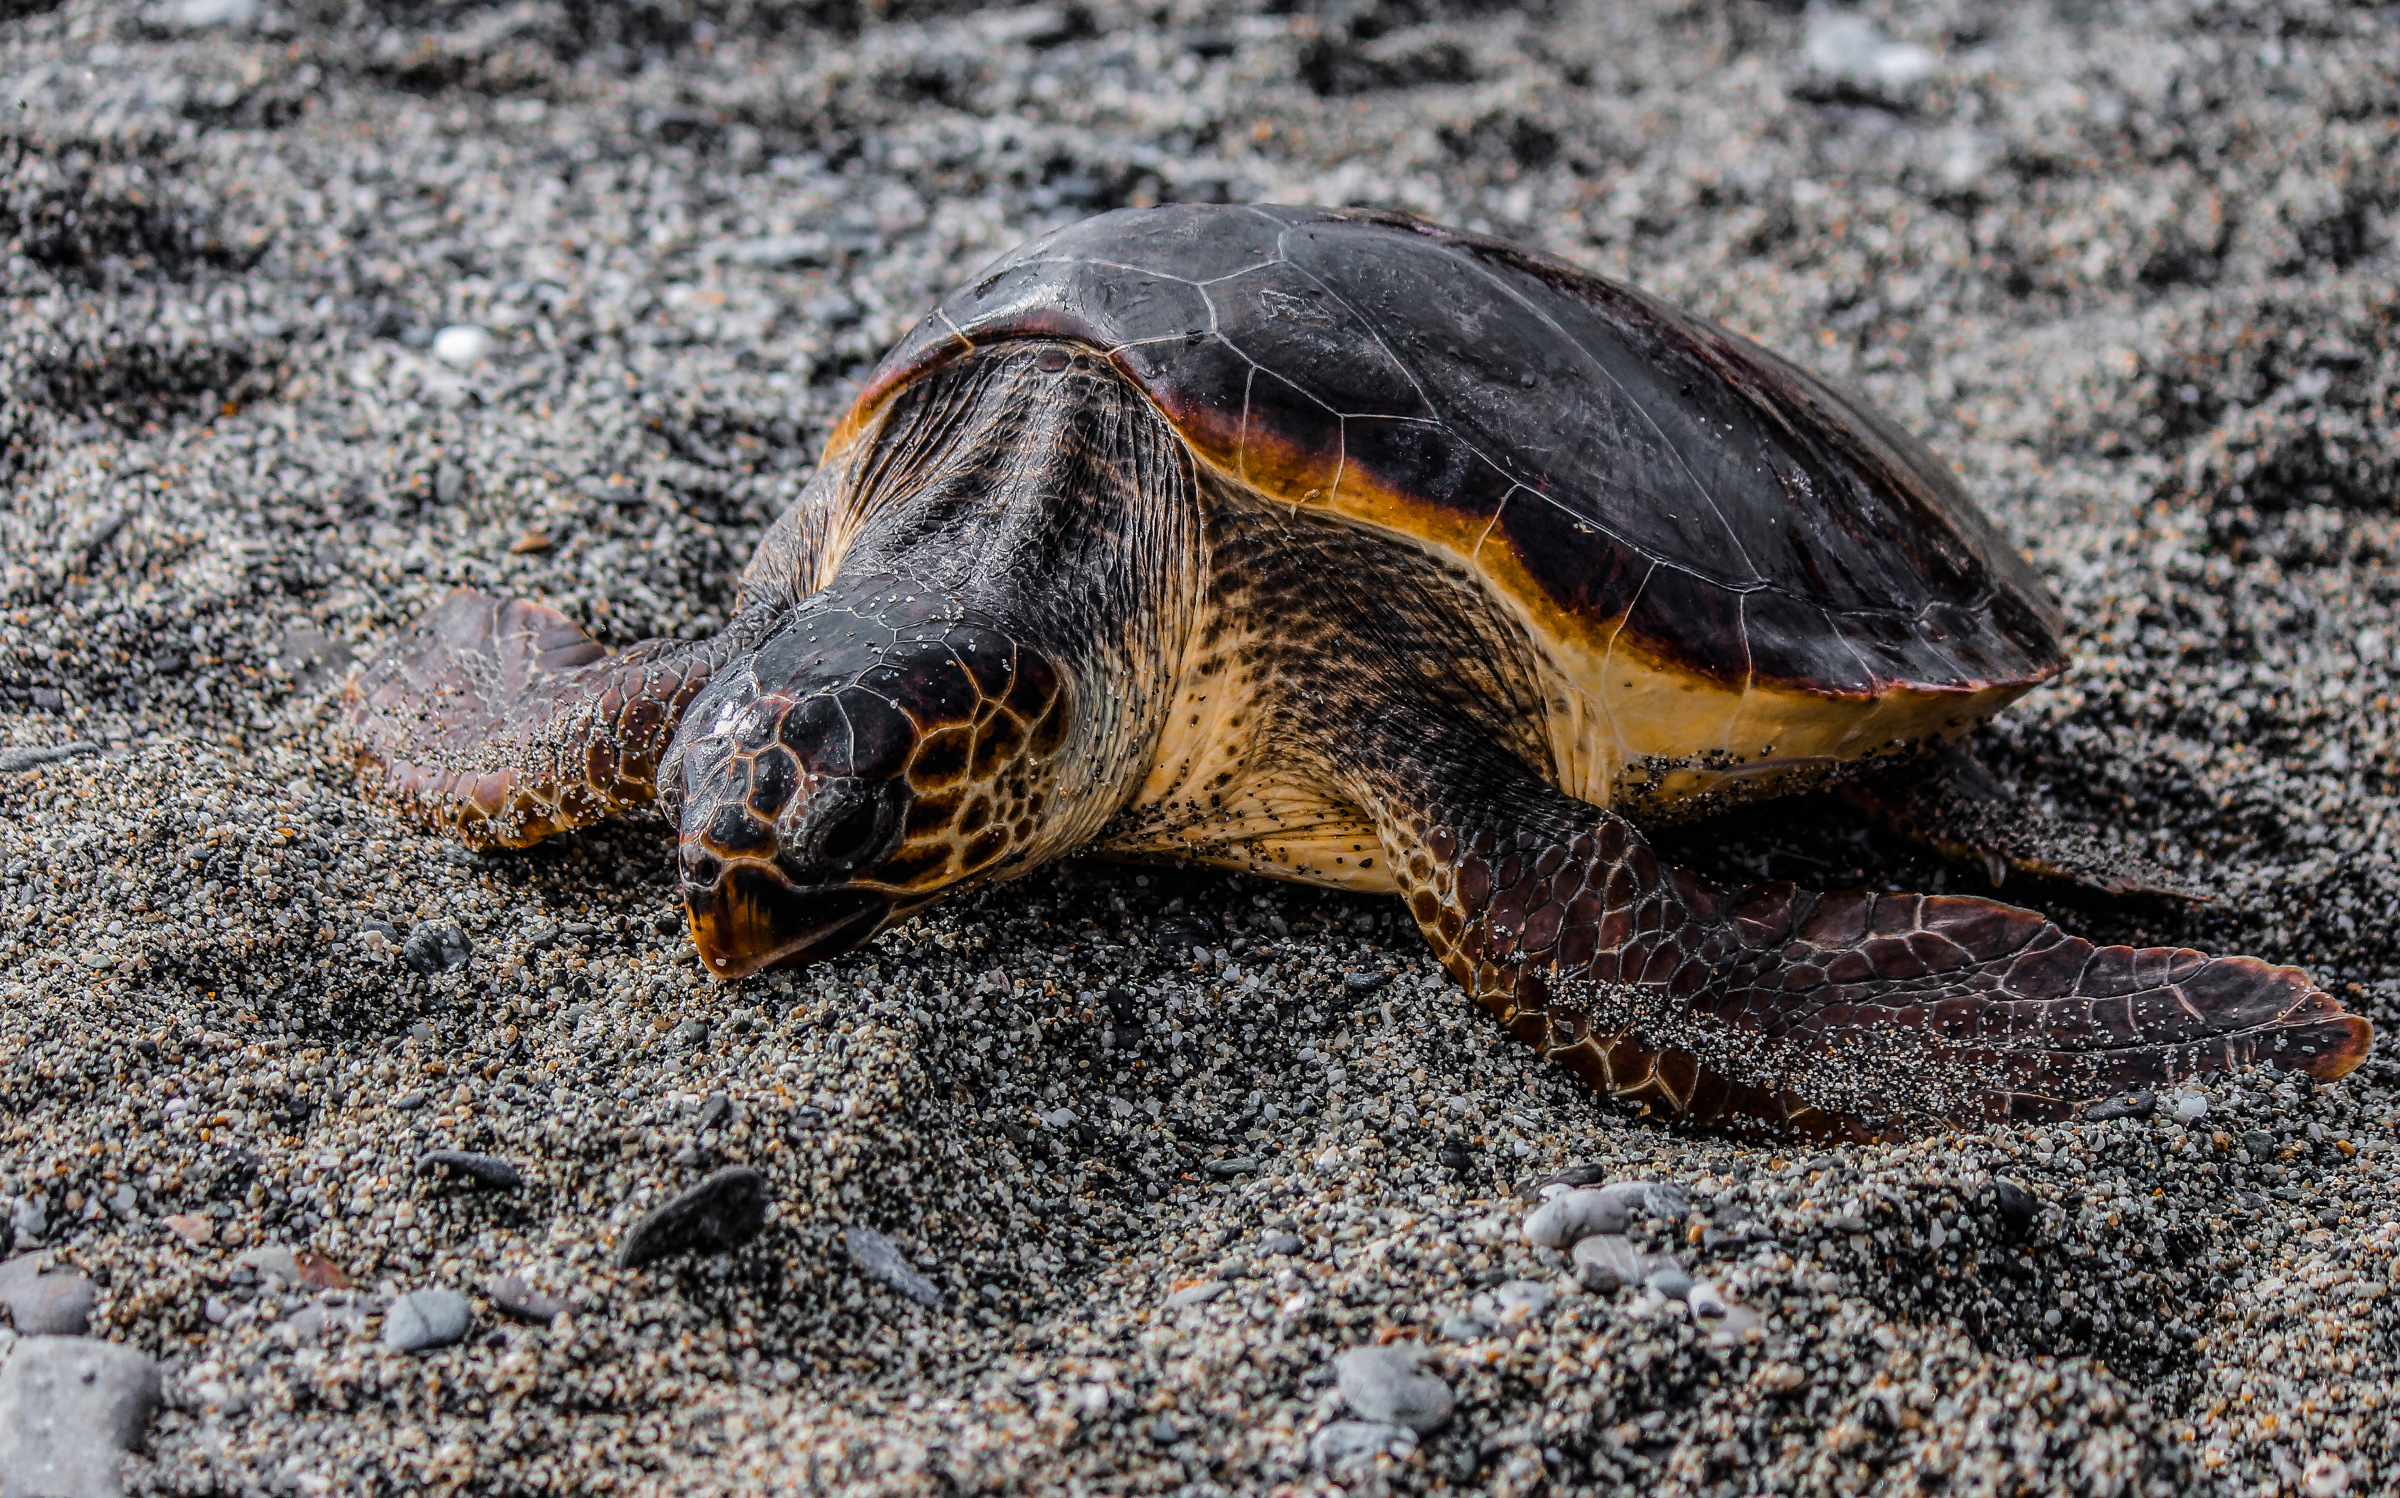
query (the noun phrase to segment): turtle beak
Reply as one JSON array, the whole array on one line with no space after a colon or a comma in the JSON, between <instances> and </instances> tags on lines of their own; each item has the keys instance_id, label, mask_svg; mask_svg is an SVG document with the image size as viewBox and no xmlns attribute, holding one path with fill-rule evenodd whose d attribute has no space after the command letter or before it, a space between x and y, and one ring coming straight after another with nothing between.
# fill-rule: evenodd
<instances>
[{"instance_id":1,"label":"turtle beak","mask_svg":"<svg viewBox=\"0 0 2400 1498\"><path fill-rule=\"evenodd\" d=\"M685 883L684 900L702 967L713 977L731 981L771 967L799 965L830 958L854 949L880 929L893 911L892 901L869 891L846 888L803 890L794 887L770 865L743 859L724 864L716 878L704 886Z\"/></svg>"}]
</instances>

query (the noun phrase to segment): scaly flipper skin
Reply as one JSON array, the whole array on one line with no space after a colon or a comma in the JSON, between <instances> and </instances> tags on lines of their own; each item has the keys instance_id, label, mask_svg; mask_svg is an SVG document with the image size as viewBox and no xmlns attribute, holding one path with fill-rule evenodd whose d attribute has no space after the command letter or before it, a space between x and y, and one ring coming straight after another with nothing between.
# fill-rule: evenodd
<instances>
[{"instance_id":1,"label":"scaly flipper skin","mask_svg":"<svg viewBox=\"0 0 2400 1498\"><path fill-rule=\"evenodd\" d=\"M764 619L748 614L708 641L650 640L613 655L559 613L536 603L459 590L374 659L346 690L341 727L375 788L426 820L450 829L471 847L515 847L646 804L655 796L655 773L685 709L723 662L755 643Z\"/></svg>"},{"instance_id":2,"label":"scaly flipper skin","mask_svg":"<svg viewBox=\"0 0 2400 1498\"><path fill-rule=\"evenodd\" d=\"M1782 882L1729 894L1696 873L1663 865L1629 822L1546 789L1512 769L1441 754L1438 730L1406 749L1403 764L1434 777L1398 779L1370 752L1355 768L1386 812L1381 835L1415 917L1449 971L1512 1031L1604 1090L1701 1121L1748 1116L1807 1132L1869 1136L1927 1121L2059 1120L2112 1095L2260 1062L2334 1079L2364 1060L2372 1030L2294 969L2170 948L2094 947L2032 912L1970 897L1808 892ZM1406 786L1441 785L1431 798Z\"/></svg>"}]
</instances>

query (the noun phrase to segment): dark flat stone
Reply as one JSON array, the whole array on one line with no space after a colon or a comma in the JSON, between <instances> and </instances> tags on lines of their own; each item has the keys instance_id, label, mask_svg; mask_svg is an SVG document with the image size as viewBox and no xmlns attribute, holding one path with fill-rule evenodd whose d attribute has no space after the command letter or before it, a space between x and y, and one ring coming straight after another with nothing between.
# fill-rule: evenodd
<instances>
[{"instance_id":1,"label":"dark flat stone","mask_svg":"<svg viewBox=\"0 0 2400 1498\"><path fill-rule=\"evenodd\" d=\"M482 1185L503 1190L516 1190L524 1184L523 1176L511 1162L496 1156L455 1150L434 1150L419 1156L415 1166L416 1175L424 1176L440 1173L472 1180Z\"/></svg>"},{"instance_id":2,"label":"dark flat stone","mask_svg":"<svg viewBox=\"0 0 2400 1498\"><path fill-rule=\"evenodd\" d=\"M763 1228L767 1200L767 1179L761 1170L735 1165L719 1171L645 1215L628 1232L617 1255L619 1268L637 1267L674 1254L697 1251L716 1252L737 1248Z\"/></svg>"},{"instance_id":3,"label":"dark flat stone","mask_svg":"<svg viewBox=\"0 0 2400 1498\"><path fill-rule=\"evenodd\" d=\"M924 1306L937 1307L941 1299L939 1290L908 1263L896 1245L887 1236L868 1228L855 1227L844 1230L845 1246L854 1265L870 1277Z\"/></svg>"},{"instance_id":4,"label":"dark flat stone","mask_svg":"<svg viewBox=\"0 0 2400 1498\"><path fill-rule=\"evenodd\" d=\"M2122 1119L2147 1119L2156 1112L2156 1098L2153 1092L2144 1090L2101 1101L2086 1108L2082 1115L2083 1120L2095 1122Z\"/></svg>"}]
</instances>

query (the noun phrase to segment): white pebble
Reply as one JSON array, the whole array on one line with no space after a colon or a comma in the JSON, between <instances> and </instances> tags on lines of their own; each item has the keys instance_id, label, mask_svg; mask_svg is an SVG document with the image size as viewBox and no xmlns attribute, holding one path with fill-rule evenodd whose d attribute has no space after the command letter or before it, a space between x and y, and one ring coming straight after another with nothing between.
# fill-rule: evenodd
<instances>
[{"instance_id":1,"label":"white pebble","mask_svg":"<svg viewBox=\"0 0 2400 1498\"><path fill-rule=\"evenodd\" d=\"M2209 1110L2208 1101L2204 1095L2192 1094L2180 1098L2176 1101L2174 1110L2177 1117L2188 1120L2194 1120L2204 1117Z\"/></svg>"},{"instance_id":2,"label":"white pebble","mask_svg":"<svg viewBox=\"0 0 2400 1498\"><path fill-rule=\"evenodd\" d=\"M467 366L486 358L494 349L495 343L490 334L480 327L468 324L446 326L436 334L432 346L435 356L446 363L456 366Z\"/></svg>"},{"instance_id":3,"label":"white pebble","mask_svg":"<svg viewBox=\"0 0 2400 1498\"><path fill-rule=\"evenodd\" d=\"M1652 1181L1630 1180L1568 1190L1550 1196L1525 1219L1523 1230L1527 1239L1539 1246L1564 1250L1589 1235L1621 1233L1636 1211L1667 1219L1679 1218L1687 1208L1680 1192Z\"/></svg>"},{"instance_id":4,"label":"white pebble","mask_svg":"<svg viewBox=\"0 0 2400 1498\"><path fill-rule=\"evenodd\" d=\"M1642 1283L1652 1267L1647 1256L1624 1237L1612 1234L1599 1234L1582 1239L1575 1244L1571 1256L1573 1264L1588 1289L1605 1290Z\"/></svg>"},{"instance_id":5,"label":"white pebble","mask_svg":"<svg viewBox=\"0 0 2400 1498\"><path fill-rule=\"evenodd\" d=\"M254 18L258 9L258 0L182 0L176 14L184 25L194 29L223 24L241 24Z\"/></svg>"},{"instance_id":6,"label":"white pebble","mask_svg":"<svg viewBox=\"0 0 2400 1498\"><path fill-rule=\"evenodd\" d=\"M2311 1460L2303 1472L2303 1485L2311 1498L2336 1498L2347 1490L2350 1484L2350 1473L2347 1465L2331 1453L2320 1453Z\"/></svg>"},{"instance_id":7,"label":"white pebble","mask_svg":"<svg viewBox=\"0 0 2400 1498\"><path fill-rule=\"evenodd\" d=\"M1523 1233L1527 1240L1538 1246L1563 1250L1592 1235L1621 1233L1629 1220L1628 1203L1600 1188L1565 1191L1540 1205L1524 1220Z\"/></svg>"}]
</instances>

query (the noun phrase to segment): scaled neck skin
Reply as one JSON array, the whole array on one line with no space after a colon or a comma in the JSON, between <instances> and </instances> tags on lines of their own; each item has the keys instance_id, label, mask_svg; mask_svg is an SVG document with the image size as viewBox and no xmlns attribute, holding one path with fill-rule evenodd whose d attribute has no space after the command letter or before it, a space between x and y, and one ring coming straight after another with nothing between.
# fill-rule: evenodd
<instances>
[{"instance_id":1,"label":"scaled neck skin","mask_svg":"<svg viewBox=\"0 0 2400 1498\"><path fill-rule=\"evenodd\" d=\"M1008 873L1019 873L1088 842L1136 787L1155 749L1194 615L1200 575L1198 505L1188 451L1145 399L1098 356L1069 344L1005 344L930 375L899 397L843 477L852 540L829 587L798 605L791 630L815 635L839 618L903 627L912 621L952 616L984 623L1045 658L1064 681L1070 703L1065 742L1054 756L1046 807L1031 840L1010 855Z\"/></svg>"}]
</instances>

